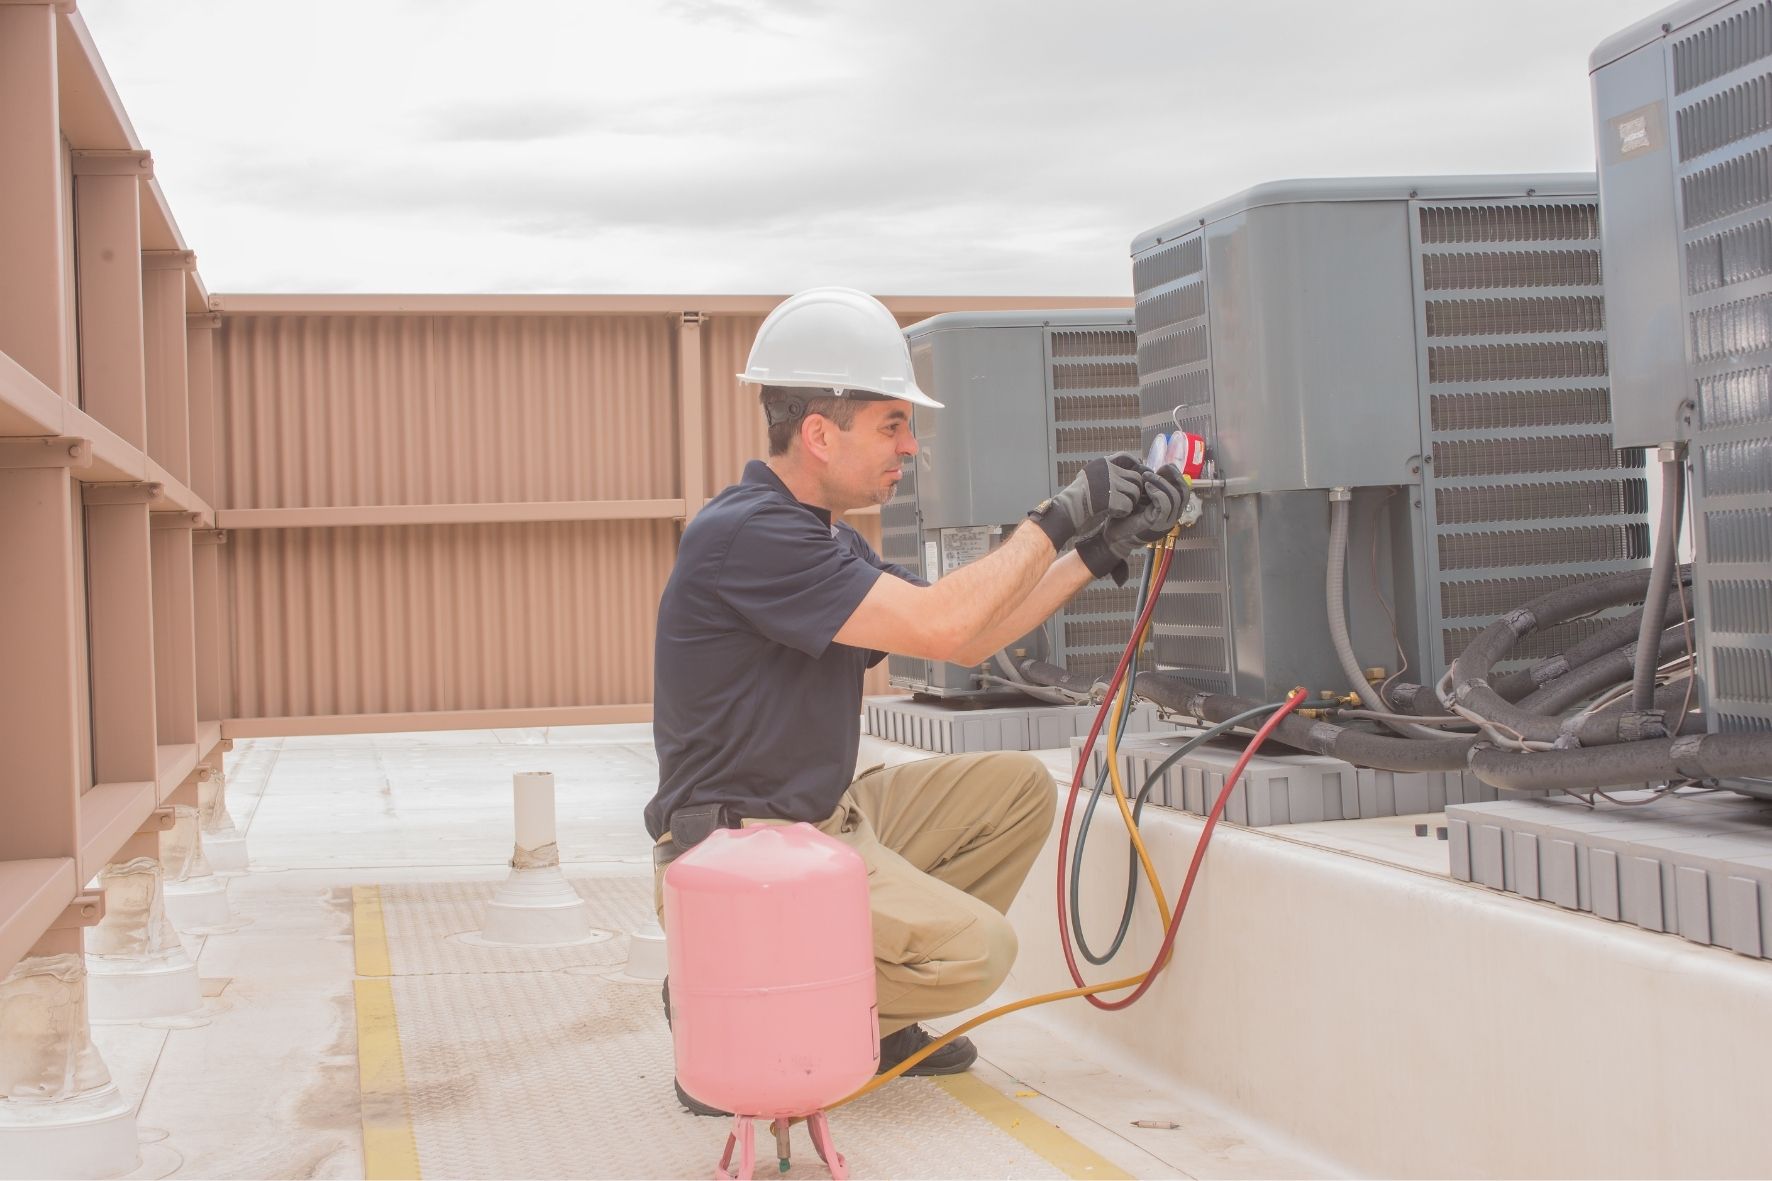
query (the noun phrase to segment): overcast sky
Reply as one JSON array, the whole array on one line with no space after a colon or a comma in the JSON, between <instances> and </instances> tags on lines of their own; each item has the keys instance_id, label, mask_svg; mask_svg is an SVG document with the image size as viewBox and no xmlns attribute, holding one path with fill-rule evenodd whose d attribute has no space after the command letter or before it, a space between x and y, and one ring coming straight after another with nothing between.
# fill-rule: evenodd
<instances>
[{"instance_id":1,"label":"overcast sky","mask_svg":"<svg viewBox=\"0 0 1772 1181\"><path fill-rule=\"evenodd\" d=\"M1587 55L1602 38L1662 7L1651 0L1344 0L1338 4L1258 0L892 0L79 0L84 15L212 292L779 292L835 281L883 293L1127 295L1134 234L1263 180L1304 176L1592 170Z\"/></svg>"}]
</instances>

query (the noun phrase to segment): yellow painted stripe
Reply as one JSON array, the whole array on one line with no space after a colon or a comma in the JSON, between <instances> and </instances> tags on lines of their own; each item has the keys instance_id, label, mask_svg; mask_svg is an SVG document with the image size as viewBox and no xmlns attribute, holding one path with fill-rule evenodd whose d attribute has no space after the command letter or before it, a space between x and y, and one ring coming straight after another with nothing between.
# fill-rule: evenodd
<instances>
[{"instance_id":1,"label":"yellow painted stripe","mask_svg":"<svg viewBox=\"0 0 1772 1181\"><path fill-rule=\"evenodd\" d=\"M421 1177L404 1072L379 888L372 885L353 888L353 935L358 978L354 982L362 1137L366 1181L399 1181Z\"/></svg>"},{"instance_id":2,"label":"yellow painted stripe","mask_svg":"<svg viewBox=\"0 0 1772 1181\"><path fill-rule=\"evenodd\" d=\"M409 1107L390 978L355 980L361 1116L366 1181L395 1181L421 1176Z\"/></svg>"},{"instance_id":3,"label":"yellow painted stripe","mask_svg":"<svg viewBox=\"0 0 1772 1181\"><path fill-rule=\"evenodd\" d=\"M945 1091L1074 1179L1110 1179L1130 1181L1131 1175L1055 1126L1042 1119L1016 1101L969 1074L937 1076L937 1081Z\"/></svg>"},{"instance_id":4,"label":"yellow painted stripe","mask_svg":"<svg viewBox=\"0 0 1772 1181\"><path fill-rule=\"evenodd\" d=\"M386 977L391 975L386 933L379 886L353 886L353 931L356 975L366 977Z\"/></svg>"}]
</instances>

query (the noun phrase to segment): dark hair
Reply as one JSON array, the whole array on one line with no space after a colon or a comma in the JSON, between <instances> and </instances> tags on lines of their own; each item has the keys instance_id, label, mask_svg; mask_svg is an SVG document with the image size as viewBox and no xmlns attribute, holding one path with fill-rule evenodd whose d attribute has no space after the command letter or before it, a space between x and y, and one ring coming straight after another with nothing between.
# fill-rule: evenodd
<instances>
[{"instance_id":1,"label":"dark hair","mask_svg":"<svg viewBox=\"0 0 1772 1181\"><path fill-rule=\"evenodd\" d=\"M773 458L787 453L804 417L817 414L830 420L841 430L847 431L853 426L859 398L834 395L829 388L811 387L785 387L764 385L759 396L768 423L769 453Z\"/></svg>"}]
</instances>

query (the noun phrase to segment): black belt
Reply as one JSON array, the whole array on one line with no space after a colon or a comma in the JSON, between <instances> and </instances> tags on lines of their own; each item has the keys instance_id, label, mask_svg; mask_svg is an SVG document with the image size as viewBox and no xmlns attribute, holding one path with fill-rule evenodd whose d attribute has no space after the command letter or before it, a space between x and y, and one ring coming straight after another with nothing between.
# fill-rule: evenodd
<instances>
[{"instance_id":1,"label":"black belt","mask_svg":"<svg viewBox=\"0 0 1772 1181\"><path fill-rule=\"evenodd\" d=\"M664 867L719 829L740 828L740 820L732 815L724 804L709 804L680 808L670 815L668 829L670 840L655 844L653 854L655 867Z\"/></svg>"}]
</instances>

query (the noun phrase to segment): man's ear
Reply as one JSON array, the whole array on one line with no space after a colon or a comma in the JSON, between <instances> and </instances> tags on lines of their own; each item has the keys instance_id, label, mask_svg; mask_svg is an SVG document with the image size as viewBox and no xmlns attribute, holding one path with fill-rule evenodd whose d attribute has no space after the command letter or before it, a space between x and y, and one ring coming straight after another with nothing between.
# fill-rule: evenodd
<instances>
[{"instance_id":1,"label":"man's ear","mask_svg":"<svg viewBox=\"0 0 1772 1181\"><path fill-rule=\"evenodd\" d=\"M820 414L808 413L800 425L801 441L809 456L816 458L821 461L828 461L830 455L831 443L830 435L836 428L831 420Z\"/></svg>"}]
</instances>

